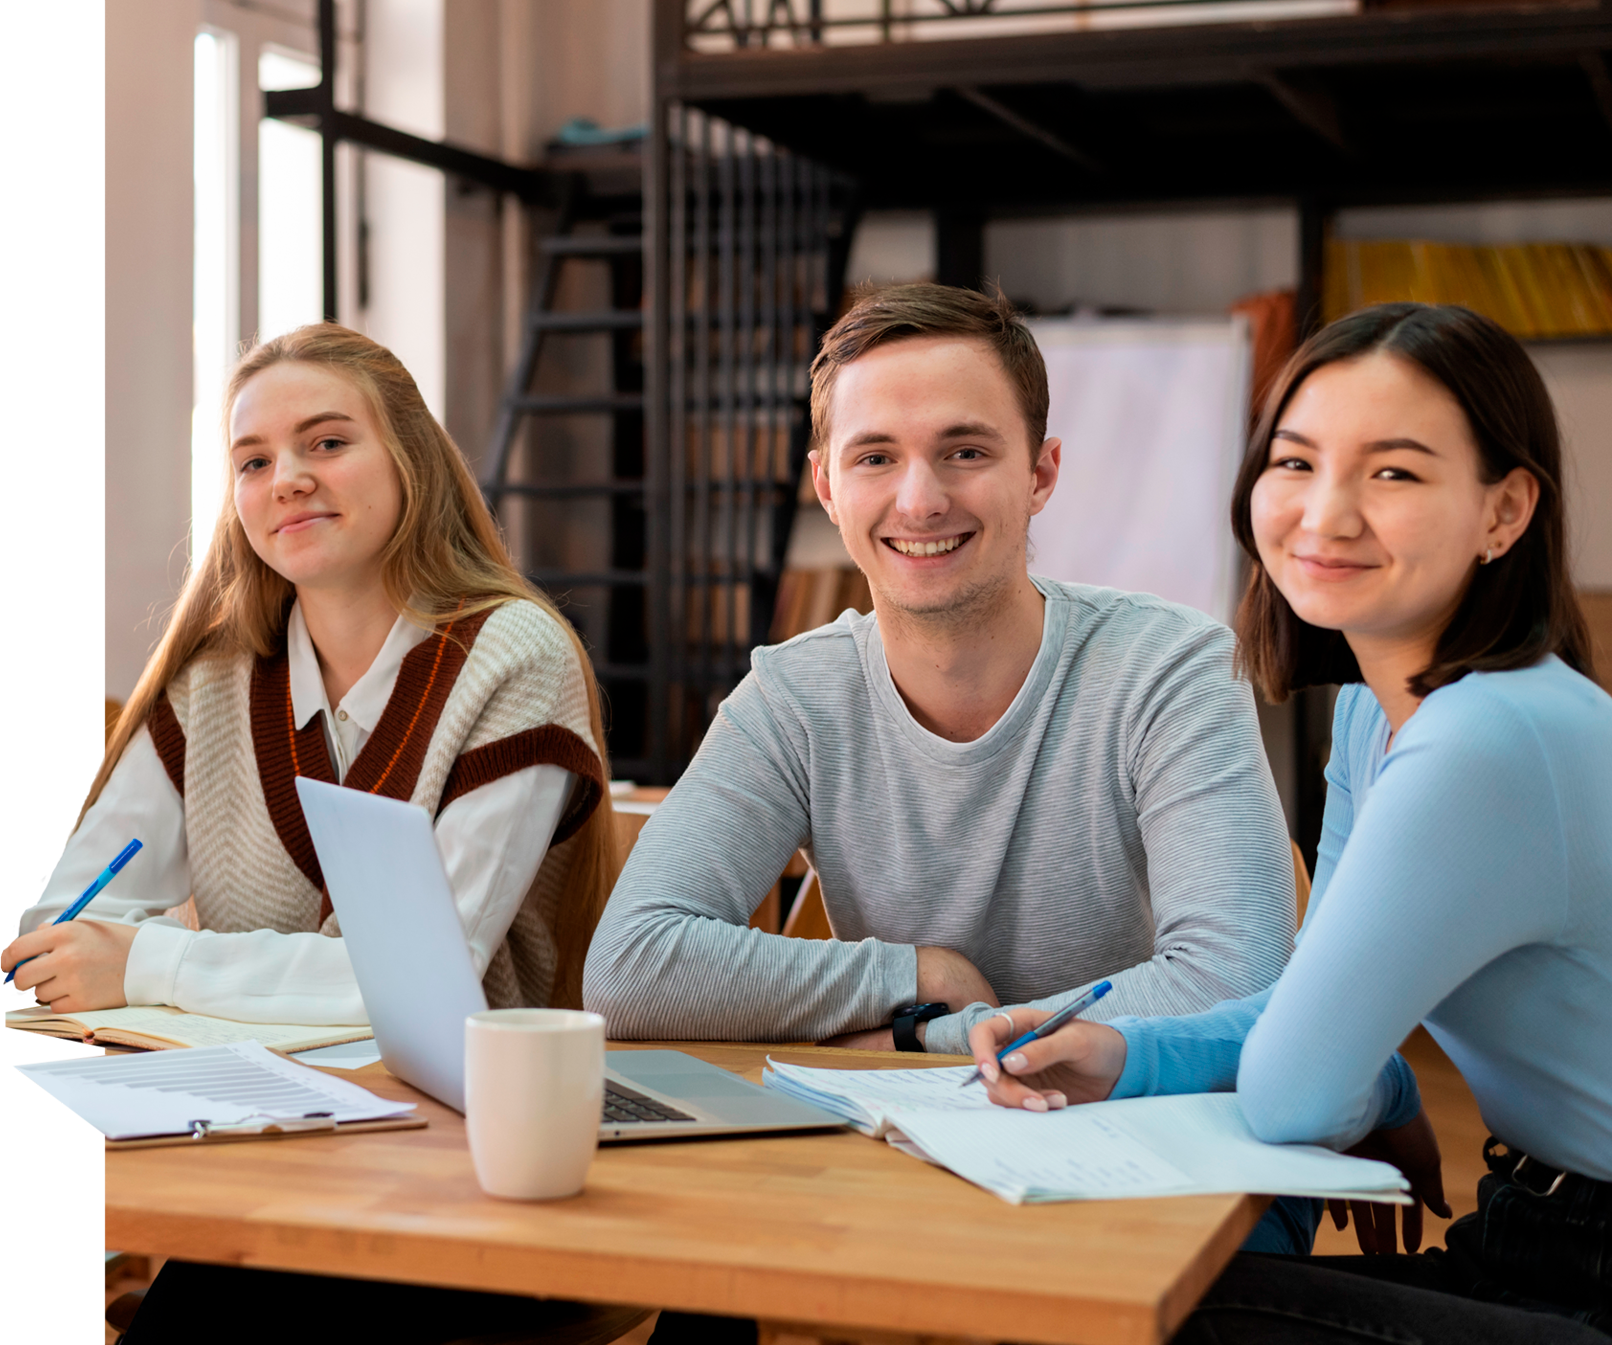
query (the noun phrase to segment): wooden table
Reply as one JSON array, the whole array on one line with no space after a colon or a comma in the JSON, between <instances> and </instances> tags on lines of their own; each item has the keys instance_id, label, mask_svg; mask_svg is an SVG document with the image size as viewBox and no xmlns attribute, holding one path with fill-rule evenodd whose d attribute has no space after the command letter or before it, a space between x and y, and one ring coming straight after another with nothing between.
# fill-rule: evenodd
<instances>
[{"instance_id":1,"label":"wooden table","mask_svg":"<svg viewBox=\"0 0 1612 1345\"><path fill-rule=\"evenodd\" d=\"M381 1095L419 1101L429 1129L107 1154L107 1245L127 1251L212 1262L755 1317L781 1330L855 1341L933 1339L1145 1345L1167 1339L1229 1259L1266 1205L1261 1197L1221 1196L1013 1207L947 1173L853 1132L602 1147L581 1196L552 1203L508 1203L483 1196L474 1178L461 1117L375 1067L350 1076ZM804 1064L888 1067L898 1062L887 1054L721 1044L672 1044L759 1082L764 1055ZM901 1064L952 1064L952 1057L908 1057Z\"/></svg>"}]
</instances>

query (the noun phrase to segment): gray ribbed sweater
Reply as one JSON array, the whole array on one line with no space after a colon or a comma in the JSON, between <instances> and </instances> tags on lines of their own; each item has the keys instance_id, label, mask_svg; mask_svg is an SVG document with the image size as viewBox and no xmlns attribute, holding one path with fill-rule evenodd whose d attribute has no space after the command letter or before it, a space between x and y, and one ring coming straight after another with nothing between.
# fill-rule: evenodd
<instances>
[{"instance_id":1,"label":"gray ribbed sweater","mask_svg":"<svg viewBox=\"0 0 1612 1345\"><path fill-rule=\"evenodd\" d=\"M1232 635L1208 617L1153 597L1036 579L1047 600L1042 645L1024 685L1001 720L975 742L950 743L917 724L891 681L875 618L847 612L832 624L753 655L753 671L723 704L692 765L639 837L587 956L584 998L616 1038L803 1040L882 1025L916 994L916 946L943 945L967 955L1006 1004L1054 1004L1107 975L1115 988L1090 1016L1182 1014L1261 989L1277 977L1292 949L1295 900L1289 847L1247 684L1231 675ZM818 871L835 941L798 941L747 929L747 921L797 847L806 846ZM928 1050L964 1052L967 1029L990 1010L978 1004L929 1024Z\"/></svg>"}]
</instances>

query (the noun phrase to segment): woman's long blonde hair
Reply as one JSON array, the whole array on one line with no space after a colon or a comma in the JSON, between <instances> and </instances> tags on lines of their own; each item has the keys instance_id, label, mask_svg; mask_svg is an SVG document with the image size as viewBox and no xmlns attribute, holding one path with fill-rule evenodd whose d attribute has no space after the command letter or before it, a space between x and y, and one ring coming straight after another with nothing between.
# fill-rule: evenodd
<instances>
[{"instance_id":1,"label":"woman's long blonde hair","mask_svg":"<svg viewBox=\"0 0 1612 1345\"><path fill-rule=\"evenodd\" d=\"M400 478L402 502L399 526L381 556L387 598L410 620L429 629L454 614L469 615L516 599L534 603L552 616L573 642L587 685L590 725L606 782L609 774L599 693L587 652L569 622L515 568L465 458L427 407L410 374L390 351L359 333L328 322L302 327L252 348L235 368L225 391L224 426L246 382L271 365L294 361L322 366L349 379L366 398ZM167 628L116 724L84 807L93 806L134 733L144 724L158 696L187 663L198 656L270 655L283 637L294 586L259 559L250 543L227 490L212 541L200 563L187 577ZM559 955L552 1001L558 1006L581 1007L582 960L620 867L608 788L574 841L575 859L554 932Z\"/></svg>"}]
</instances>

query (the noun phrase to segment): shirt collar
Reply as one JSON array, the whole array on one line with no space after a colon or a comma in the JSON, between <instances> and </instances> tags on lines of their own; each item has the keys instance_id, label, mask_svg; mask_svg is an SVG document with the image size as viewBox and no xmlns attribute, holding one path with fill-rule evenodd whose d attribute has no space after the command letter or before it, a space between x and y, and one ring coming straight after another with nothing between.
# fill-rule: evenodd
<instances>
[{"instance_id":1,"label":"shirt collar","mask_svg":"<svg viewBox=\"0 0 1612 1345\"><path fill-rule=\"evenodd\" d=\"M415 625L400 615L372 664L347 693L340 705L365 733L373 732L388 702L404 657L433 632ZM319 711L331 712L312 641L298 603L294 603L288 620L287 643L293 714L297 730L304 728Z\"/></svg>"}]
</instances>

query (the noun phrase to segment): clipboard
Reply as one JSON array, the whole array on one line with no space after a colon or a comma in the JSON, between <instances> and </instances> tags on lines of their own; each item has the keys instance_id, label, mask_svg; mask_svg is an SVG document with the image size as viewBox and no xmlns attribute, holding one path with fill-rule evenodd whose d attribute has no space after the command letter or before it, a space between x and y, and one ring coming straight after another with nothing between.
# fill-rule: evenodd
<instances>
[{"instance_id":1,"label":"clipboard","mask_svg":"<svg viewBox=\"0 0 1612 1345\"><path fill-rule=\"evenodd\" d=\"M195 1147L233 1143L427 1128L428 1120L424 1116L411 1115L382 1119L312 1126L274 1121L260 1127L208 1127L202 1122L194 1123L205 1128L191 1133L162 1135L120 1140L105 1139L105 1148L107 1152L163 1147Z\"/></svg>"}]
</instances>

